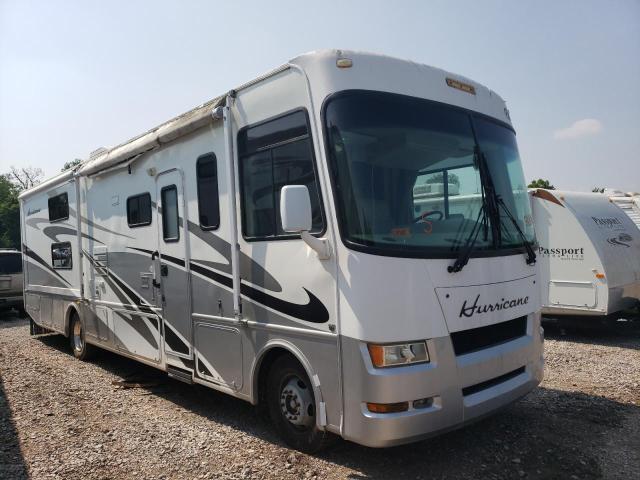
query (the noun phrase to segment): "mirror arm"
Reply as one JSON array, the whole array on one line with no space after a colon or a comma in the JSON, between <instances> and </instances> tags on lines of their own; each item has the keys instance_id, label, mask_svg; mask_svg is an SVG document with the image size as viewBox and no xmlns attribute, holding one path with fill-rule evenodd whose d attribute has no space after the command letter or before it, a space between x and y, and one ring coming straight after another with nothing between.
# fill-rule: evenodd
<instances>
[{"instance_id":1,"label":"mirror arm","mask_svg":"<svg viewBox=\"0 0 640 480\"><path fill-rule=\"evenodd\" d=\"M326 240L317 238L312 235L307 231L302 231L300 234L303 241L312 249L316 252L320 260L326 260L330 258L332 254L330 243Z\"/></svg>"}]
</instances>

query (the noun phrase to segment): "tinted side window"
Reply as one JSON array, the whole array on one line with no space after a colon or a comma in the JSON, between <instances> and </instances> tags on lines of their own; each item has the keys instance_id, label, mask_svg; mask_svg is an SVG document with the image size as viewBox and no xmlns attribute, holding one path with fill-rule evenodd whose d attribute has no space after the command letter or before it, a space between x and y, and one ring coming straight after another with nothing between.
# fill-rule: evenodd
<instances>
[{"instance_id":1,"label":"tinted side window","mask_svg":"<svg viewBox=\"0 0 640 480\"><path fill-rule=\"evenodd\" d=\"M177 189L175 185L171 185L163 188L161 192L163 239L166 241L179 241L179 223L178 200Z\"/></svg>"},{"instance_id":2,"label":"tinted side window","mask_svg":"<svg viewBox=\"0 0 640 480\"><path fill-rule=\"evenodd\" d=\"M53 243L51 247L52 261L52 265L54 269L72 269L72 250L70 242Z\"/></svg>"},{"instance_id":3,"label":"tinted side window","mask_svg":"<svg viewBox=\"0 0 640 480\"><path fill-rule=\"evenodd\" d=\"M54 221L68 219L69 215L68 196L66 192L52 197L48 198L48 205L49 221Z\"/></svg>"},{"instance_id":4,"label":"tinted side window","mask_svg":"<svg viewBox=\"0 0 640 480\"><path fill-rule=\"evenodd\" d=\"M22 273L22 256L18 253L0 253L0 274L11 274Z\"/></svg>"},{"instance_id":5,"label":"tinted side window","mask_svg":"<svg viewBox=\"0 0 640 480\"><path fill-rule=\"evenodd\" d=\"M311 140L306 113L301 110L258 125L243 129L238 135L238 144L240 163L240 176L242 184L242 211L243 233L247 238L258 239L292 236L282 230L279 210L281 188L287 185L306 185L309 191L313 218L311 233L319 233L325 228Z\"/></svg>"},{"instance_id":6,"label":"tinted side window","mask_svg":"<svg viewBox=\"0 0 640 480\"><path fill-rule=\"evenodd\" d=\"M196 168L199 220L201 228L205 230L212 230L218 228L220 220L218 189L217 166L216 156L212 153L209 153L198 158Z\"/></svg>"},{"instance_id":7,"label":"tinted side window","mask_svg":"<svg viewBox=\"0 0 640 480\"><path fill-rule=\"evenodd\" d=\"M127 198L127 219L129 227L137 227L151 224L152 219L151 206L151 197L149 193L146 193Z\"/></svg>"}]
</instances>

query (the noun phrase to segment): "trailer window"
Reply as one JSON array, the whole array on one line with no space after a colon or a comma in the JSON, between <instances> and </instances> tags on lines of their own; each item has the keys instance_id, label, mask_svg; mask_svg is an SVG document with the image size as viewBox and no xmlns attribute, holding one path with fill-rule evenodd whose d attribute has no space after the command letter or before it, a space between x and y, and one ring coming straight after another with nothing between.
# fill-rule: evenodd
<instances>
[{"instance_id":1,"label":"trailer window","mask_svg":"<svg viewBox=\"0 0 640 480\"><path fill-rule=\"evenodd\" d=\"M149 193L145 193L130 197L127 200L127 216L128 226L132 228L143 226L150 225L152 221L151 204L151 196Z\"/></svg>"},{"instance_id":2,"label":"trailer window","mask_svg":"<svg viewBox=\"0 0 640 480\"><path fill-rule=\"evenodd\" d=\"M48 198L48 206L49 220L50 222L68 219L69 217L68 195L65 191L64 193Z\"/></svg>"},{"instance_id":3,"label":"trailer window","mask_svg":"<svg viewBox=\"0 0 640 480\"><path fill-rule=\"evenodd\" d=\"M163 239L168 242L179 240L179 224L178 201L177 189L175 185L171 185L163 188L161 191L162 215Z\"/></svg>"},{"instance_id":4,"label":"trailer window","mask_svg":"<svg viewBox=\"0 0 640 480\"><path fill-rule=\"evenodd\" d=\"M22 259L21 254L17 253L0 253L0 274L6 275L11 274L22 273Z\"/></svg>"},{"instance_id":5,"label":"trailer window","mask_svg":"<svg viewBox=\"0 0 640 480\"><path fill-rule=\"evenodd\" d=\"M196 165L197 188L199 219L200 227L204 230L213 230L218 228L220 219L219 208L218 185L216 156L212 152L198 157Z\"/></svg>"},{"instance_id":6,"label":"trailer window","mask_svg":"<svg viewBox=\"0 0 640 480\"><path fill-rule=\"evenodd\" d=\"M280 191L285 185L306 185L309 191L312 210L312 226L311 233L321 233L324 229L324 220L307 115L305 110L298 110L275 119L242 129L238 135L239 162L242 194L242 226L245 239L254 240L297 237L283 231L279 213Z\"/></svg>"},{"instance_id":7,"label":"trailer window","mask_svg":"<svg viewBox=\"0 0 640 480\"><path fill-rule=\"evenodd\" d=\"M55 243L51 245L52 265L54 269L72 269L72 250L70 242L63 242L59 243Z\"/></svg>"}]
</instances>

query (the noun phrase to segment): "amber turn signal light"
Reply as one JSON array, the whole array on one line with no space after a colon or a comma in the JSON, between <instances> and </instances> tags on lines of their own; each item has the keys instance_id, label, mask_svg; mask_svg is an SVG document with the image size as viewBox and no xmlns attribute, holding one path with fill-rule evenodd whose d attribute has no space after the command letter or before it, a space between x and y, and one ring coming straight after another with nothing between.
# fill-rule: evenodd
<instances>
[{"instance_id":1,"label":"amber turn signal light","mask_svg":"<svg viewBox=\"0 0 640 480\"><path fill-rule=\"evenodd\" d=\"M409 406L407 402L392 403L388 404L372 403L367 402L367 406L368 410L373 413L394 413L407 411Z\"/></svg>"}]
</instances>

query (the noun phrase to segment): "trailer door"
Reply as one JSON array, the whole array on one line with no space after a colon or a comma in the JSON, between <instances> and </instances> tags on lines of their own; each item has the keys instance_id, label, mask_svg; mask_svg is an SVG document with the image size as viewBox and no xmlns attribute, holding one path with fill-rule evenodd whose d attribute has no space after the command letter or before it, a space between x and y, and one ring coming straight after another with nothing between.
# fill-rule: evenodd
<instances>
[{"instance_id":1,"label":"trailer door","mask_svg":"<svg viewBox=\"0 0 640 480\"><path fill-rule=\"evenodd\" d=\"M192 358L191 337L191 307L188 268L189 262L187 254L186 241L183 184L183 176L181 170L173 169L161 173L157 176L158 222L158 248L159 256L156 265L156 286L159 282L160 293L159 300L162 308L164 324L164 341L167 363L183 366L183 363L176 359L172 362L172 357Z\"/></svg>"}]
</instances>

